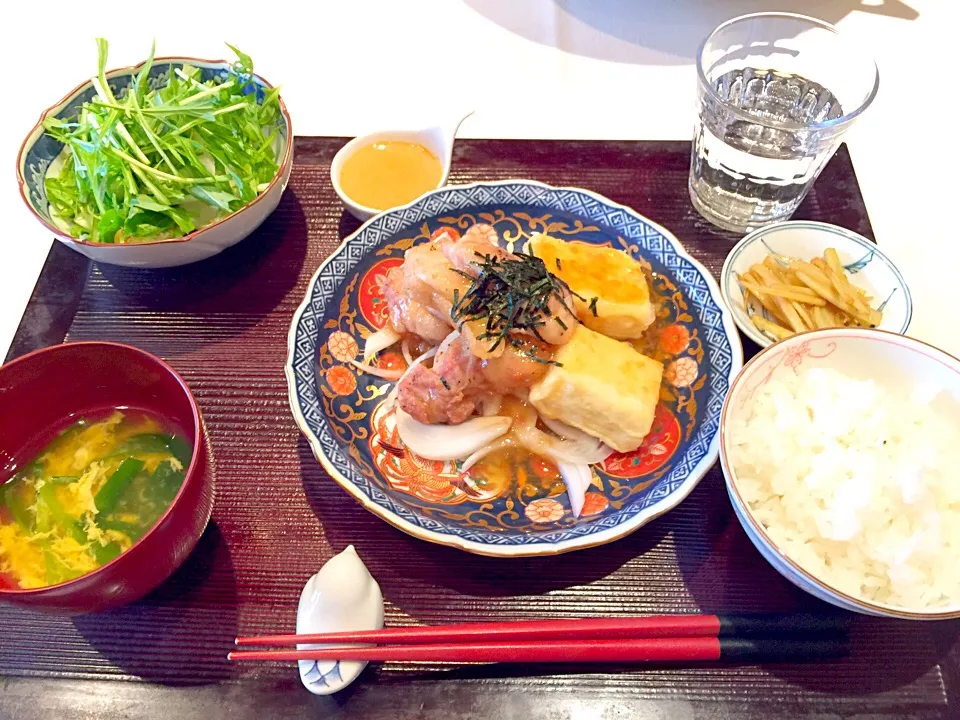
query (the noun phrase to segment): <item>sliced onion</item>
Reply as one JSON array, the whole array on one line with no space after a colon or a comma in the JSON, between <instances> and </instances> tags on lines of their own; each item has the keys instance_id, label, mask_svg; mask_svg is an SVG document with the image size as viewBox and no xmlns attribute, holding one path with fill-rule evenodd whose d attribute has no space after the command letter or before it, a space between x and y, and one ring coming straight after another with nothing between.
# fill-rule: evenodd
<instances>
[{"instance_id":1,"label":"sliced onion","mask_svg":"<svg viewBox=\"0 0 960 720\"><path fill-rule=\"evenodd\" d=\"M496 451L507 447L512 444L512 439L508 436L501 436L500 438L476 451L465 459L461 467L461 472L466 472L479 461L488 455Z\"/></svg>"},{"instance_id":2,"label":"sliced onion","mask_svg":"<svg viewBox=\"0 0 960 720\"><path fill-rule=\"evenodd\" d=\"M499 413L502 403L503 397L500 395L488 395L483 397L481 413L484 416L492 416Z\"/></svg>"},{"instance_id":3,"label":"sliced onion","mask_svg":"<svg viewBox=\"0 0 960 720\"><path fill-rule=\"evenodd\" d=\"M398 369L388 369L380 368L353 360L348 361L353 365L362 371L385 379L400 382L415 366L432 357L436 354L438 348L432 348L417 358L404 370Z\"/></svg>"},{"instance_id":4,"label":"sliced onion","mask_svg":"<svg viewBox=\"0 0 960 720\"><path fill-rule=\"evenodd\" d=\"M404 371L400 369L395 369L381 368L351 359L348 362L363 372L385 379L395 381L399 380L402 376Z\"/></svg>"},{"instance_id":5,"label":"sliced onion","mask_svg":"<svg viewBox=\"0 0 960 720\"><path fill-rule=\"evenodd\" d=\"M554 437L532 426L518 427L514 429L517 436L522 445L533 452L549 459L557 463L564 462L575 464L591 464L600 462L610 455L612 451L606 446L601 443L595 443L590 446Z\"/></svg>"},{"instance_id":6,"label":"sliced onion","mask_svg":"<svg viewBox=\"0 0 960 720\"><path fill-rule=\"evenodd\" d=\"M598 445L590 447L584 447L578 444L560 440L553 440L551 444L554 454L569 462L589 465L603 462L606 459L614 452L612 448L602 443Z\"/></svg>"},{"instance_id":7,"label":"sliced onion","mask_svg":"<svg viewBox=\"0 0 960 720\"><path fill-rule=\"evenodd\" d=\"M413 370L413 368L425 361L435 356L437 352L438 348L432 348L414 359L398 379L398 384L405 378L407 374Z\"/></svg>"},{"instance_id":8,"label":"sliced onion","mask_svg":"<svg viewBox=\"0 0 960 720\"><path fill-rule=\"evenodd\" d=\"M398 385L394 385L390 392L388 394L384 401L384 410L388 412L396 405L398 397Z\"/></svg>"},{"instance_id":9,"label":"sliced onion","mask_svg":"<svg viewBox=\"0 0 960 720\"><path fill-rule=\"evenodd\" d=\"M510 430L512 418L499 416L489 417L476 417L457 425L448 425L440 424L430 425L421 423L398 407L396 411L396 427L401 440L415 454L426 459L448 461L467 457Z\"/></svg>"},{"instance_id":10,"label":"sliced onion","mask_svg":"<svg viewBox=\"0 0 960 720\"><path fill-rule=\"evenodd\" d=\"M540 415L540 420L554 433L569 442L565 448L573 455L579 455L583 457L596 458L590 461L596 463L603 461L615 451L593 435L555 419L551 419Z\"/></svg>"},{"instance_id":11,"label":"sliced onion","mask_svg":"<svg viewBox=\"0 0 960 720\"><path fill-rule=\"evenodd\" d=\"M444 352L450 345L450 344L460 336L460 332L458 329L454 329L445 339L441 342L437 349L437 352L440 353Z\"/></svg>"},{"instance_id":12,"label":"sliced onion","mask_svg":"<svg viewBox=\"0 0 960 720\"><path fill-rule=\"evenodd\" d=\"M363 364L369 364L374 356L399 341L402 337L389 326L386 326L372 334L366 339L363 356Z\"/></svg>"},{"instance_id":13,"label":"sliced onion","mask_svg":"<svg viewBox=\"0 0 960 720\"><path fill-rule=\"evenodd\" d=\"M529 402L529 390L525 388L516 388L510 392L513 396L525 403Z\"/></svg>"},{"instance_id":14,"label":"sliced onion","mask_svg":"<svg viewBox=\"0 0 960 720\"><path fill-rule=\"evenodd\" d=\"M601 442L598 438L563 422L559 420L548 418L541 414L539 418L550 430L560 437L574 441L587 443L591 442L595 444Z\"/></svg>"},{"instance_id":15,"label":"sliced onion","mask_svg":"<svg viewBox=\"0 0 960 720\"><path fill-rule=\"evenodd\" d=\"M601 443L600 448L598 448L598 456L602 454L602 457L594 462L598 463L603 462L612 455L615 454L616 450L605 443Z\"/></svg>"},{"instance_id":16,"label":"sliced onion","mask_svg":"<svg viewBox=\"0 0 960 720\"><path fill-rule=\"evenodd\" d=\"M401 343L401 351L404 358L408 366L413 363L413 358L410 352L408 338L405 337Z\"/></svg>"},{"instance_id":17,"label":"sliced onion","mask_svg":"<svg viewBox=\"0 0 960 720\"><path fill-rule=\"evenodd\" d=\"M557 465L567 489L568 497L573 515L578 518L584 505L586 491L592 482L592 472L588 464L574 464L562 462Z\"/></svg>"},{"instance_id":18,"label":"sliced onion","mask_svg":"<svg viewBox=\"0 0 960 720\"><path fill-rule=\"evenodd\" d=\"M570 461L588 464L593 464L602 462L614 452L612 448L602 443L583 444L565 440L550 438L550 444L556 454Z\"/></svg>"}]
</instances>

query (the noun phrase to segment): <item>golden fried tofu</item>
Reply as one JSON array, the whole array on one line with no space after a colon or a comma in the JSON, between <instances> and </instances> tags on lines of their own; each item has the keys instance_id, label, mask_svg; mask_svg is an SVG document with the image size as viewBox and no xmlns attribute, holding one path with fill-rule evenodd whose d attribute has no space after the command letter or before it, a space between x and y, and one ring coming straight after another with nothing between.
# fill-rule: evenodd
<instances>
[{"instance_id":1,"label":"golden fried tofu","mask_svg":"<svg viewBox=\"0 0 960 720\"><path fill-rule=\"evenodd\" d=\"M551 366L543 378L531 387L529 400L543 416L561 421L599 438L617 451L628 452L638 448L651 428L658 399L663 369L662 363L643 355L627 343L612 339L580 324L568 343L559 347L554 357L559 366Z\"/></svg>"},{"instance_id":2,"label":"golden fried tofu","mask_svg":"<svg viewBox=\"0 0 960 720\"><path fill-rule=\"evenodd\" d=\"M576 316L589 328L618 339L636 339L655 321L655 309L651 301L648 283L639 263L624 252L616 249L566 241L542 234L536 234L529 240L528 251L543 260L548 270L568 284L573 291L586 299L574 299ZM596 315L590 307L590 301L595 297Z\"/></svg>"}]
</instances>

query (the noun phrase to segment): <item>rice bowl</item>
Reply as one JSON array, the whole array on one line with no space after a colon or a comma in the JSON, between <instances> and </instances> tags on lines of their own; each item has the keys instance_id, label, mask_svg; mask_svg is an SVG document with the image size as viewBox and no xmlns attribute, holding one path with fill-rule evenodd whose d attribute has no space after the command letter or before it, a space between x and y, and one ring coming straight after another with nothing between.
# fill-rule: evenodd
<instances>
[{"instance_id":1,"label":"rice bowl","mask_svg":"<svg viewBox=\"0 0 960 720\"><path fill-rule=\"evenodd\" d=\"M748 364L732 386L721 424L721 459L729 493L740 522L764 557L795 584L828 602L857 612L915 618L939 618L960 616L960 574L953 563L960 550L960 485L951 475L960 458L960 361L919 342L880 331L841 329L801 334L765 351Z\"/></svg>"}]
</instances>

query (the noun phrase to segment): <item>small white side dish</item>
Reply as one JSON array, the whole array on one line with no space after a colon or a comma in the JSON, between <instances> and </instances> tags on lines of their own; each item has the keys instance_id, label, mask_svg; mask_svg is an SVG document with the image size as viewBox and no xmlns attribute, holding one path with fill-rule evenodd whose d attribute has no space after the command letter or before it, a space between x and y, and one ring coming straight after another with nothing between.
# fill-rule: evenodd
<instances>
[{"instance_id":1,"label":"small white side dish","mask_svg":"<svg viewBox=\"0 0 960 720\"><path fill-rule=\"evenodd\" d=\"M365 206L355 202L343 191L340 181L342 168L345 161L361 148L376 142L399 141L420 144L436 156L442 164L442 172L437 187L441 187L446 184L451 166L454 141L459 127L474 111L470 111L448 123L417 130L390 130L380 131L357 137L347 143L336 154L331 164L331 182L334 189L350 213L359 220L364 221L390 208L378 209Z\"/></svg>"},{"instance_id":2,"label":"small white side dish","mask_svg":"<svg viewBox=\"0 0 960 720\"><path fill-rule=\"evenodd\" d=\"M803 567L783 548L778 545L745 499L732 459L736 454L732 437L735 428L750 420L754 404L768 383L796 373L817 369L831 369L855 380L871 380L888 391L930 398L928 406L960 428L960 360L922 342L893 333L869 329L843 328L814 331L792 336L758 353L743 369L734 381L724 404L720 425L720 458L728 493L736 515L751 541L764 558L783 576L798 587L826 602L847 610L869 615L922 620L960 618L960 600L939 606L918 608L888 604L845 593ZM933 460L912 456L895 458L919 474L925 463ZM784 462L809 461L814 466L812 448L810 457L785 456L777 460ZM868 458L863 459L863 481L872 489ZM794 543L810 543L813 539L805 536L794 538ZM942 553L956 552L945 544ZM835 505L824 510L842 509Z\"/></svg>"},{"instance_id":3,"label":"small white side dish","mask_svg":"<svg viewBox=\"0 0 960 720\"><path fill-rule=\"evenodd\" d=\"M302 591L297 612L297 634L381 629L384 623L383 597L379 586L351 544L344 551L330 559L318 572L309 579ZM368 663L357 661L310 661L302 660L298 662L300 677L305 687L313 694L328 695L343 689L357 678ZM299 644L297 649L313 649L327 647L322 645Z\"/></svg>"},{"instance_id":4,"label":"small white side dish","mask_svg":"<svg viewBox=\"0 0 960 720\"><path fill-rule=\"evenodd\" d=\"M882 310L883 316L878 329L903 334L907 331L912 317L912 301L909 289L899 270L879 249L876 244L856 233L827 223L808 221L787 221L758 229L745 236L729 253L721 271L720 282L721 294L740 330L763 348L775 341L754 326L744 305L744 295L737 277L773 253L807 261L822 254L829 248L835 248L852 284L864 289L873 297L873 306Z\"/></svg>"}]
</instances>

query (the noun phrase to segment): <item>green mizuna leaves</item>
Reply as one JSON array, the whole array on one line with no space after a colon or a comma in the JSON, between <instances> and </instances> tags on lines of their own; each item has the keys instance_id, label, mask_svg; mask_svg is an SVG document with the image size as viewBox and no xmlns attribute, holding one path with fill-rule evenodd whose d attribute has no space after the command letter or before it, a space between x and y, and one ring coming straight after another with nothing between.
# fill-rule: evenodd
<instances>
[{"instance_id":1,"label":"green mizuna leaves","mask_svg":"<svg viewBox=\"0 0 960 720\"><path fill-rule=\"evenodd\" d=\"M154 49L126 92L116 97L106 79L108 43L98 38L98 75L91 81L98 94L67 121L50 117L43 122L47 132L65 145L64 162L58 174L45 178L47 197L56 223L75 237L102 243L124 243L181 237L243 207L265 189L278 171L275 141L280 127L279 88L268 89L258 104L252 58L230 45L237 58L226 78L202 82L200 69L189 65L172 70L163 87L149 88Z\"/></svg>"}]
</instances>

